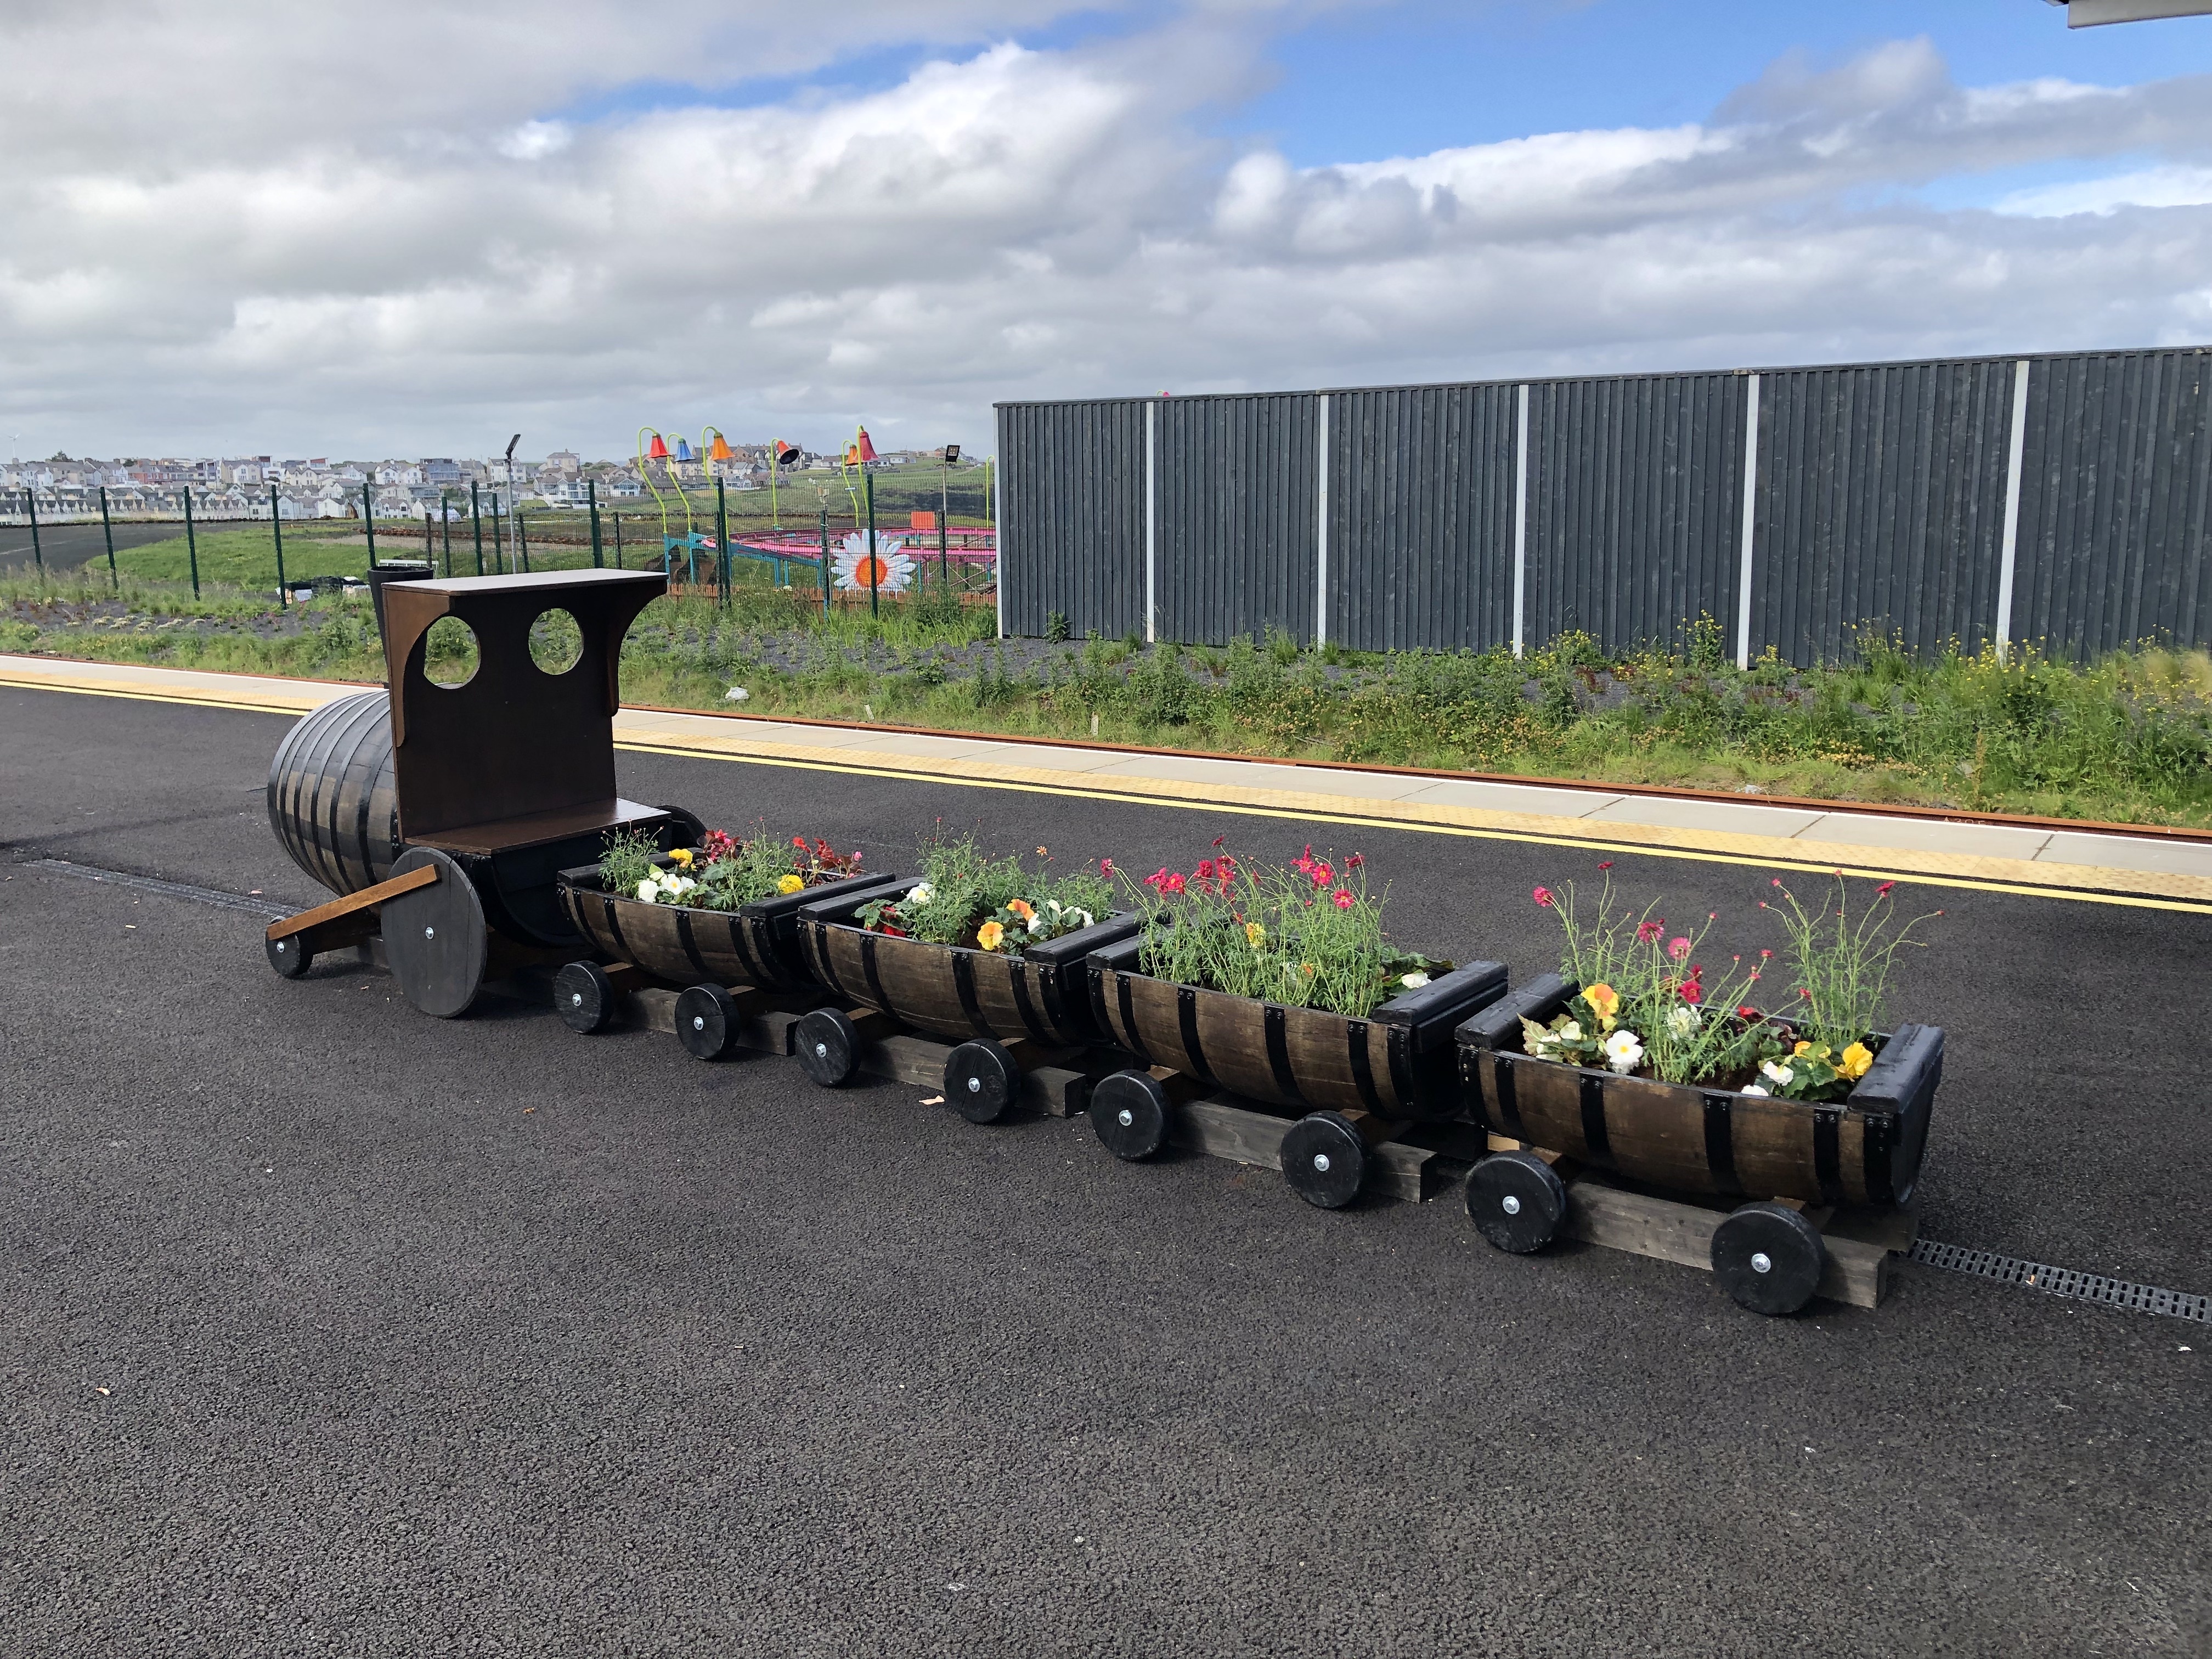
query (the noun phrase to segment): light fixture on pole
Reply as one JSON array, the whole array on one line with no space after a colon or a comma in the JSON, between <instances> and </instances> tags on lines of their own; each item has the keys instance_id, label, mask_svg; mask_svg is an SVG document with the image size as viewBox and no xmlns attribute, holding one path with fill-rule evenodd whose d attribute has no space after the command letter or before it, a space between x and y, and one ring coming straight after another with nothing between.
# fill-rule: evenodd
<instances>
[{"instance_id":1,"label":"light fixture on pole","mask_svg":"<svg viewBox=\"0 0 2212 1659\"><path fill-rule=\"evenodd\" d=\"M510 523L514 520L517 501L515 493L514 454L521 435L518 433L511 438L505 453L505 458L508 493L507 508ZM504 560L504 537L495 550L495 556Z\"/></svg>"}]
</instances>

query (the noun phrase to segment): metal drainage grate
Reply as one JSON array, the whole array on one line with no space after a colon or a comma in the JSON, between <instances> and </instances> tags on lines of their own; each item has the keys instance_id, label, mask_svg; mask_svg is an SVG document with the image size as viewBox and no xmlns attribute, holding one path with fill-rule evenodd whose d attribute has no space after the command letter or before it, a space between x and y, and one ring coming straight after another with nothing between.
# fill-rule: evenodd
<instances>
[{"instance_id":1,"label":"metal drainage grate","mask_svg":"<svg viewBox=\"0 0 2212 1659\"><path fill-rule=\"evenodd\" d=\"M255 915L267 921L280 919L295 913L281 902L258 897L69 862L62 860L43 858L27 861L27 867L70 876Z\"/></svg>"},{"instance_id":2,"label":"metal drainage grate","mask_svg":"<svg viewBox=\"0 0 2212 1659\"><path fill-rule=\"evenodd\" d=\"M2158 1288L1972 1249L1922 1240L1914 1243L1910 1259L1934 1267L1978 1276L2100 1305L2212 1323L2212 1297Z\"/></svg>"}]
</instances>

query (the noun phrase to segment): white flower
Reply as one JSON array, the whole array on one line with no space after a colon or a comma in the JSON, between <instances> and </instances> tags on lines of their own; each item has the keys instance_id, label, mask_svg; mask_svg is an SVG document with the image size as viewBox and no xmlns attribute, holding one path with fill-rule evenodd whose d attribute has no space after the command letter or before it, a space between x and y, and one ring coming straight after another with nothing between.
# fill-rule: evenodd
<instances>
[{"instance_id":1,"label":"white flower","mask_svg":"<svg viewBox=\"0 0 2212 1659\"><path fill-rule=\"evenodd\" d=\"M1093 915L1086 909L1069 906L1063 911L1058 902L1054 901L1057 919L1063 920L1072 917L1077 919L1076 927L1087 927L1095 925Z\"/></svg>"},{"instance_id":2,"label":"white flower","mask_svg":"<svg viewBox=\"0 0 2212 1659\"><path fill-rule=\"evenodd\" d=\"M1702 1022L1699 1009L1686 1005L1678 1005L1668 1011L1665 1020L1669 1035L1678 1037L1686 1037L1698 1030Z\"/></svg>"},{"instance_id":3,"label":"white flower","mask_svg":"<svg viewBox=\"0 0 2212 1659\"><path fill-rule=\"evenodd\" d=\"M1601 1046L1601 1051L1610 1068L1619 1074L1626 1076L1633 1071L1644 1058L1644 1048L1638 1035L1632 1030L1621 1027L1607 1037Z\"/></svg>"},{"instance_id":4,"label":"white flower","mask_svg":"<svg viewBox=\"0 0 2212 1659\"><path fill-rule=\"evenodd\" d=\"M1578 1042L1583 1040L1583 1034L1578 1022L1571 1020L1556 1032L1556 1040L1562 1042Z\"/></svg>"},{"instance_id":5,"label":"white flower","mask_svg":"<svg viewBox=\"0 0 2212 1659\"><path fill-rule=\"evenodd\" d=\"M1785 1086L1794 1080L1794 1071L1790 1066L1778 1065L1771 1060L1761 1063L1760 1073L1778 1085Z\"/></svg>"},{"instance_id":6,"label":"white flower","mask_svg":"<svg viewBox=\"0 0 2212 1659\"><path fill-rule=\"evenodd\" d=\"M1425 972L1415 970L1401 976L1401 983L1403 988L1409 989L1419 988L1431 983L1431 976Z\"/></svg>"},{"instance_id":7,"label":"white flower","mask_svg":"<svg viewBox=\"0 0 2212 1659\"><path fill-rule=\"evenodd\" d=\"M933 896L933 890L929 883L923 882L916 884L908 893L907 902L915 905L927 905Z\"/></svg>"},{"instance_id":8,"label":"white flower","mask_svg":"<svg viewBox=\"0 0 2212 1659\"><path fill-rule=\"evenodd\" d=\"M649 876L639 883L636 891L636 898L647 903L654 902L658 890L658 882L654 877Z\"/></svg>"},{"instance_id":9,"label":"white flower","mask_svg":"<svg viewBox=\"0 0 2212 1659\"><path fill-rule=\"evenodd\" d=\"M1768 1097L1769 1091L1753 1083L1744 1086L1737 1092L1747 1096Z\"/></svg>"},{"instance_id":10,"label":"white flower","mask_svg":"<svg viewBox=\"0 0 2212 1659\"><path fill-rule=\"evenodd\" d=\"M870 558L867 534L857 531L847 536L834 560L835 585L841 590L862 592L875 588L888 593L905 590L916 568L913 558L904 552L902 538L880 534L877 537L873 564Z\"/></svg>"}]
</instances>

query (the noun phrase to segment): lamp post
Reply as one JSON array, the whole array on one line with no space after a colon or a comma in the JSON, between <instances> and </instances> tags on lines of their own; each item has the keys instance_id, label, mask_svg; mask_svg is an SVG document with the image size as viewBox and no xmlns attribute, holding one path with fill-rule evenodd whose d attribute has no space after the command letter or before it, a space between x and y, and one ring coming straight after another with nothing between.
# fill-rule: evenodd
<instances>
[{"instance_id":1,"label":"lamp post","mask_svg":"<svg viewBox=\"0 0 2212 1659\"><path fill-rule=\"evenodd\" d=\"M276 567L279 592L280 608L289 608L289 597L284 570L278 490L275 483L270 483L269 490Z\"/></svg>"},{"instance_id":2,"label":"lamp post","mask_svg":"<svg viewBox=\"0 0 2212 1659\"><path fill-rule=\"evenodd\" d=\"M372 480L364 478L362 492L363 512L367 541L368 566L374 571L377 563L374 541L373 488ZM189 485L186 492L189 497Z\"/></svg>"},{"instance_id":3,"label":"lamp post","mask_svg":"<svg viewBox=\"0 0 2212 1659\"><path fill-rule=\"evenodd\" d=\"M949 498L949 467L959 460L960 445L954 443L945 446L942 452L940 472L940 511L938 518L940 562L940 591L943 595L950 592L948 546Z\"/></svg>"},{"instance_id":4,"label":"lamp post","mask_svg":"<svg viewBox=\"0 0 2212 1659\"><path fill-rule=\"evenodd\" d=\"M505 452L507 485L508 513L510 520L515 519L514 507L515 502L514 457L514 450L519 444L520 434L517 433L512 436ZM497 503L495 500L495 528L496 533L497 520Z\"/></svg>"},{"instance_id":5,"label":"lamp post","mask_svg":"<svg viewBox=\"0 0 2212 1659\"><path fill-rule=\"evenodd\" d=\"M872 485L872 473L867 472L863 461L863 482L867 523L867 550L869 566L872 617L879 617L879 563L877 555L877 530Z\"/></svg>"},{"instance_id":6,"label":"lamp post","mask_svg":"<svg viewBox=\"0 0 2212 1659\"><path fill-rule=\"evenodd\" d=\"M451 557L450 515L446 491L441 488L439 507L443 560L443 574L448 579L451 575Z\"/></svg>"},{"instance_id":7,"label":"lamp post","mask_svg":"<svg viewBox=\"0 0 2212 1659\"><path fill-rule=\"evenodd\" d=\"M33 488L26 487L23 492L28 515L35 565L40 575L43 578L43 561L36 510L35 495Z\"/></svg>"}]
</instances>

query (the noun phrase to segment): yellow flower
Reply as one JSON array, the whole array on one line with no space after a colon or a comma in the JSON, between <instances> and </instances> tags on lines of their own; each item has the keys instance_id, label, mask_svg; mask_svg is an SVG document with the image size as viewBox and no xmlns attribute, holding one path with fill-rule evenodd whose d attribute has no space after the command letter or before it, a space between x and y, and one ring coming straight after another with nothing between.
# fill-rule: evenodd
<instances>
[{"instance_id":1,"label":"yellow flower","mask_svg":"<svg viewBox=\"0 0 2212 1659\"><path fill-rule=\"evenodd\" d=\"M689 869L694 861L694 854L690 849L679 848L672 850L669 855L672 860L681 868Z\"/></svg>"},{"instance_id":2,"label":"yellow flower","mask_svg":"<svg viewBox=\"0 0 2212 1659\"><path fill-rule=\"evenodd\" d=\"M1025 921L1034 921L1036 914L1034 908L1025 901L1018 898L1010 901L1006 908Z\"/></svg>"},{"instance_id":3,"label":"yellow flower","mask_svg":"<svg viewBox=\"0 0 2212 1659\"><path fill-rule=\"evenodd\" d=\"M1840 1057L1838 1068L1845 1078L1855 1081L1863 1077L1870 1067L1874 1058L1874 1054L1862 1043L1855 1042L1845 1048Z\"/></svg>"},{"instance_id":4,"label":"yellow flower","mask_svg":"<svg viewBox=\"0 0 2212 1659\"><path fill-rule=\"evenodd\" d=\"M1615 1022L1620 1000L1618 992L1607 983L1599 982L1585 988L1582 993L1583 998L1598 1017L1603 1029L1610 1032Z\"/></svg>"},{"instance_id":5,"label":"yellow flower","mask_svg":"<svg viewBox=\"0 0 2212 1659\"><path fill-rule=\"evenodd\" d=\"M1247 922L1244 931L1249 943L1256 951L1265 942L1266 935L1264 928L1257 923Z\"/></svg>"},{"instance_id":6,"label":"yellow flower","mask_svg":"<svg viewBox=\"0 0 2212 1659\"><path fill-rule=\"evenodd\" d=\"M1310 962L1301 963L1302 973L1308 977L1313 976L1316 972L1316 965Z\"/></svg>"},{"instance_id":7,"label":"yellow flower","mask_svg":"<svg viewBox=\"0 0 2212 1659\"><path fill-rule=\"evenodd\" d=\"M978 944L981 949L988 951L997 950L1003 941L1005 929L994 920L985 921L978 930Z\"/></svg>"},{"instance_id":8,"label":"yellow flower","mask_svg":"<svg viewBox=\"0 0 2212 1659\"><path fill-rule=\"evenodd\" d=\"M1793 1057L1805 1055L1812 1050L1813 1045L1809 1041L1801 1040L1796 1043L1793 1052Z\"/></svg>"},{"instance_id":9,"label":"yellow flower","mask_svg":"<svg viewBox=\"0 0 2212 1659\"><path fill-rule=\"evenodd\" d=\"M787 872L778 880L778 890L780 894L788 894L800 891L805 886L804 878L794 872Z\"/></svg>"}]
</instances>

